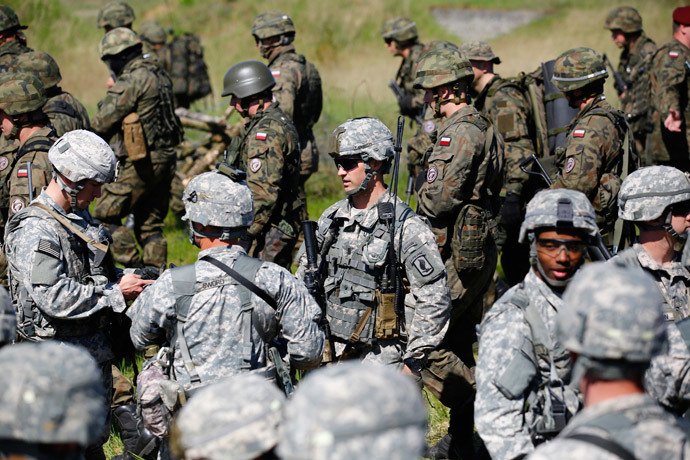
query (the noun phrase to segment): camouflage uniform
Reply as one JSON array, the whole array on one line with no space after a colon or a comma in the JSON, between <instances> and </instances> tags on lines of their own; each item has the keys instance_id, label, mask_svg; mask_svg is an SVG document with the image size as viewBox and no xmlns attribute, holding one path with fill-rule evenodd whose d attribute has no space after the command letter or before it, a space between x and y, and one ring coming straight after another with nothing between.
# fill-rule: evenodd
<instances>
[{"instance_id":1,"label":"camouflage uniform","mask_svg":"<svg viewBox=\"0 0 690 460\"><path fill-rule=\"evenodd\" d=\"M20 25L17 15L8 5L0 5L0 32L4 32L14 29L15 35L13 39L7 41L0 46L0 65L12 64L14 59L20 54L32 51L32 49L26 46L25 35L20 31L28 27Z\"/></svg>"},{"instance_id":2,"label":"camouflage uniform","mask_svg":"<svg viewBox=\"0 0 690 460\"><path fill-rule=\"evenodd\" d=\"M653 130L647 141L647 156L651 157L653 164L664 164L673 166L683 171L690 171L690 152L688 148L690 141L690 132L687 128L687 121L690 114L690 106L688 102L690 95L690 86L688 82L690 55L690 49L675 38L658 49L652 60L650 73L651 87L651 99L654 109L652 118ZM664 122L670 112L670 108L676 110L683 121L680 132L670 132L664 127Z\"/></svg>"},{"instance_id":3,"label":"camouflage uniform","mask_svg":"<svg viewBox=\"0 0 690 460\"><path fill-rule=\"evenodd\" d=\"M450 300L443 263L435 243L435 239L426 222L415 214L400 200L396 198L396 221L394 245L397 264L405 271L401 275L409 281L409 293L406 297L405 324L400 327L406 334L407 338L373 340L374 318L379 310L373 311L358 342L348 352L347 357L400 367L408 360L416 361L421 365L425 363L428 355L438 346L447 331L450 308ZM321 252L324 241L330 233L336 237L326 255L325 264L328 268L328 275L323 282L327 299L326 315L336 342L336 350L340 355L351 335L342 331L353 329L364 314L364 309L360 309L354 318L344 318L340 304L359 303L367 305L365 292L367 286L373 298L375 289L355 281L360 270L359 276L366 276L380 282L381 273L387 265L379 262L388 258L387 251L383 253L375 248L390 239L386 226L380 222L377 205L391 200L386 192L376 202L364 210L353 208L350 199L341 200L327 209L318 220L317 253ZM305 251L304 246L300 250L299 266L297 276L302 277L307 263ZM367 255L373 259L367 261Z\"/></svg>"},{"instance_id":4,"label":"camouflage uniform","mask_svg":"<svg viewBox=\"0 0 690 460\"><path fill-rule=\"evenodd\" d=\"M247 182L253 195L255 217L254 224L250 227L249 233L256 243L252 255L288 268L292 260L292 250L296 244L300 229L300 219L304 214L304 204L299 198L299 182L300 160L298 136L293 123L281 110L278 103L273 103L265 110L257 112L242 129L240 135L233 139L230 148L233 159L232 164L247 173Z\"/></svg>"},{"instance_id":5,"label":"camouflage uniform","mask_svg":"<svg viewBox=\"0 0 690 460\"><path fill-rule=\"evenodd\" d=\"M0 348L5 345L14 342L16 338L16 320L14 307L10 296L5 288L1 286L0 291Z\"/></svg>"},{"instance_id":6,"label":"camouflage uniform","mask_svg":"<svg viewBox=\"0 0 690 460\"><path fill-rule=\"evenodd\" d=\"M171 75L172 69L172 61L171 50L169 46L165 46L167 38L167 33L159 23L153 20L143 21L139 28L138 32L143 44L148 45L145 51L156 55L161 68Z\"/></svg>"},{"instance_id":7,"label":"camouflage uniform","mask_svg":"<svg viewBox=\"0 0 690 460\"><path fill-rule=\"evenodd\" d=\"M238 460L255 458L272 451L278 441L278 431L281 418L281 412L285 402L285 397L275 385L255 375L247 374L240 374L225 379L198 392L180 411L175 421L180 439L172 439L171 444L179 446L179 458L202 458L210 460Z\"/></svg>"},{"instance_id":8,"label":"camouflage uniform","mask_svg":"<svg viewBox=\"0 0 690 460\"><path fill-rule=\"evenodd\" d=\"M669 322L667 326L668 350L655 356L652 360L649 368L645 374L644 385L646 393L655 399L657 403L670 412L681 416L690 406L690 350L686 341L676 324Z\"/></svg>"},{"instance_id":9,"label":"camouflage uniform","mask_svg":"<svg viewBox=\"0 0 690 460\"><path fill-rule=\"evenodd\" d=\"M163 222L168 210L170 187L176 164L176 157L173 147L182 139L182 128L174 110L171 82L167 74L140 54L127 62L118 76L118 80L98 105L99 109L90 122L94 132L109 140L122 166L117 182L103 186L103 195L94 209L94 217L107 224L114 240L113 253L116 260L126 266L134 266L140 263L137 248L129 230L121 224L122 219L130 213L134 213L134 233L143 250L141 261L144 265L159 266L167 261L167 244L162 234ZM131 161L123 141L123 119L131 113L137 113L144 133L147 155L143 160ZM119 28L107 33L102 42L102 49L120 41L130 40L128 29Z\"/></svg>"},{"instance_id":10,"label":"camouflage uniform","mask_svg":"<svg viewBox=\"0 0 690 460\"><path fill-rule=\"evenodd\" d=\"M286 403L277 451L278 456L285 460L367 460L372 459L415 460L421 457L424 450L427 415L424 402L412 379L384 366L378 366L367 363L350 362L317 370L303 379L293 398Z\"/></svg>"}]
</instances>

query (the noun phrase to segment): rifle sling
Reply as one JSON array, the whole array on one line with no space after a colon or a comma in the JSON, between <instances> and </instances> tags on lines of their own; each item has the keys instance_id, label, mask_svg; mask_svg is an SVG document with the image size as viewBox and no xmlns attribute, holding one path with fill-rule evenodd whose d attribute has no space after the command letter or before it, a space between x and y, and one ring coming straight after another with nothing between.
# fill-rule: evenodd
<instances>
[{"instance_id":1,"label":"rifle sling","mask_svg":"<svg viewBox=\"0 0 690 460\"><path fill-rule=\"evenodd\" d=\"M212 264L226 273L237 281L253 293L259 297L271 307L275 310L277 310L278 306L275 300L267 293L258 287L252 282L225 264L214 258L207 255L200 258L200 259Z\"/></svg>"},{"instance_id":2,"label":"rifle sling","mask_svg":"<svg viewBox=\"0 0 690 460\"><path fill-rule=\"evenodd\" d=\"M82 240L99 250L104 252L108 252L108 246L98 242L84 233L76 226L65 217L57 213L48 207L41 203L33 202L29 206L35 206L45 211L53 217L65 227L71 231Z\"/></svg>"}]
</instances>

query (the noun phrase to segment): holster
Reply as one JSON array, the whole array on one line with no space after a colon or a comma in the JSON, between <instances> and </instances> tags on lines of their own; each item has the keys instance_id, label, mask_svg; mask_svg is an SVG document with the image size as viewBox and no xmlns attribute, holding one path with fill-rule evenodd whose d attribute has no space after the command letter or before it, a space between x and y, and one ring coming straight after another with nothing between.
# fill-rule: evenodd
<instances>
[{"instance_id":1,"label":"holster","mask_svg":"<svg viewBox=\"0 0 690 460\"><path fill-rule=\"evenodd\" d=\"M142 124L141 123L139 116L136 112L132 112L123 119L122 126L124 144L129 158L132 162L144 159L146 158L148 154L147 145Z\"/></svg>"}]
</instances>

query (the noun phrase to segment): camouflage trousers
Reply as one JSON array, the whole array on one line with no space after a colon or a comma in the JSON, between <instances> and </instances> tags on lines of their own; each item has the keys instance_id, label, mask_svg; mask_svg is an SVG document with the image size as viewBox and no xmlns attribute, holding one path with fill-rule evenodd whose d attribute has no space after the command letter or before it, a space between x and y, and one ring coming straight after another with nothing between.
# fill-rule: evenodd
<instances>
[{"instance_id":1,"label":"camouflage trousers","mask_svg":"<svg viewBox=\"0 0 690 460\"><path fill-rule=\"evenodd\" d=\"M117 182L103 186L102 196L98 201L94 210L94 217L106 225L113 238L112 252L116 261L127 267L142 265L157 267L167 262L167 244L162 234L162 230L169 206L170 186L175 168L174 151L165 162L151 162L150 156L135 163L125 158ZM122 219L131 213L134 217L134 235L144 251L140 260L136 243L129 229L122 225Z\"/></svg>"},{"instance_id":2,"label":"camouflage trousers","mask_svg":"<svg viewBox=\"0 0 690 460\"><path fill-rule=\"evenodd\" d=\"M293 258L293 250L295 249L300 233L299 228L287 223L286 221L282 221L280 226L270 225L268 231L256 239L249 253L253 257L266 261L274 263L290 270Z\"/></svg>"},{"instance_id":3,"label":"camouflage trousers","mask_svg":"<svg viewBox=\"0 0 690 460\"><path fill-rule=\"evenodd\" d=\"M183 216L185 212L184 205L182 201L184 190L184 186L182 180L176 173L172 179L170 188L170 192L169 207L174 214L179 217Z\"/></svg>"},{"instance_id":4,"label":"camouflage trousers","mask_svg":"<svg viewBox=\"0 0 690 460\"><path fill-rule=\"evenodd\" d=\"M319 160L319 153L317 145L312 131L310 130L306 133L299 133L301 153L300 154L301 164L300 175L301 183L304 184L309 177L318 170Z\"/></svg>"},{"instance_id":5,"label":"camouflage trousers","mask_svg":"<svg viewBox=\"0 0 690 460\"><path fill-rule=\"evenodd\" d=\"M481 320L483 309L483 295L490 286L497 263L498 256L495 244L490 238L485 249L485 263L481 268L459 272L454 268L452 258L447 259L445 264L448 275L448 283L451 290L452 304L451 317L448 330L440 345L429 354L427 365L422 371L422 381L429 391L433 394L446 406L450 408L450 421L449 432L456 438L471 442L473 434L473 408L476 389L475 374L474 344L477 340L475 327Z\"/></svg>"},{"instance_id":6,"label":"camouflage trousers","mask_svg":"<svg viewBox=\"0 0 690 460\"><path fill-rule=\"evenodd\" d=\"M690 136L686 122L681 125L681 132L671 132L666 129L664 125L664 120L655 112L653 116L653 130L646 139L645 154L643 156L650 160L655 165L666 165L674 167L684 172L690 172L690 159L689 154Z\"/></svg>"},{"instance_id":7,"label":"camouflage trousers","mask_svg":"<svg viewBox=\"0 0 690 460\"><path fill-rule=\"evenodd\" d=\"M103 403L108 406L107 417L103 422L103 430L98 439L92 444L86 447L84 455L86 460L98 460L105 459L105 456L103 452L103 445L108 441L110 434L110 422L111 418L110 403L112 396L112 383L113 377L110 360L98 364L101 371L103 387L105 391L104 395Z\"/></svg>"},{"instance_id":8,"label":"camouflage trousers","mask_svg":"<svg viewBox=\"0 0 690 460\"><path fill-rule=\"evenodd\" d=\"M132 384L122 373L119 368L114 365L111 366L112 378L112 389L111 408L122 406L131 405L136 403L134 396L134 388Z\"/></svg>"}]
</instances>

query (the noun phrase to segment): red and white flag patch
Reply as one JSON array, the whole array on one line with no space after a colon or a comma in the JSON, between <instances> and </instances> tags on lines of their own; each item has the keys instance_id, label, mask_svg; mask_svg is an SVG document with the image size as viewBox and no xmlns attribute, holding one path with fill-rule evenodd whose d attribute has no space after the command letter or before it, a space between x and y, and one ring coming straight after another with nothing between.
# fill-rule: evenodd
<instances>
[{"instance_id":1,"label":"red and white flag patch","mask_svg":"<svg viewBox=\"0 0 690 460\"><path fill-rule=\"evenodd\" d=\"M573 137L584 137L585 133L585 130L583 129L577 129L573 131Z\"/></svg>"},{"instance_id":2,"label":"red and white flag patch","mask_svg":"<svg viewBox=\"0 0 690 460\"><path fill-rule=\"evenodd\" d=\"M17 177L28 177L28 173L27 169L19 169L17 172Z\"/></svg>"},{"instance_id":3,"label":"red and white flag patch","mask_svg":"<svg viewBox=\"0 0 690 460\"><path fill-rule=\"evenodd\" d=\"M442 146L449 146L451 142L451 137L441 137L439 144Z\"/></svg>"},{"instance_id":4,"label":"red and white flag patch","mask_svg":"<svg viewBox=\"0 0 690 460\"><path fill-rule=\"evenodd\" d=\"M257 132L255 138L258 140L266 140L267 134L263 132Z\"/></svg>"},{"instance_id":5,"label":"red and white flag patch","mask_svg":"<svg viewBox=\"0 0 690 460\"><path fill-rule=\"evenodd\" d=\"M280 77L281 73L280 70L275 70L271 71L273 77L276 78L276 77Z\"/></svg>"},{"instance_id":6,"label":"red and white flag patch","mask_svg":"<svg viewBox=\"0 0 690 460\"><path fill-rule=\"evenodd\" d=\"M673 58L677 58L679 56L679 52L677 51L669 51L668 56Z\"/></svg>"}]
</instances>

